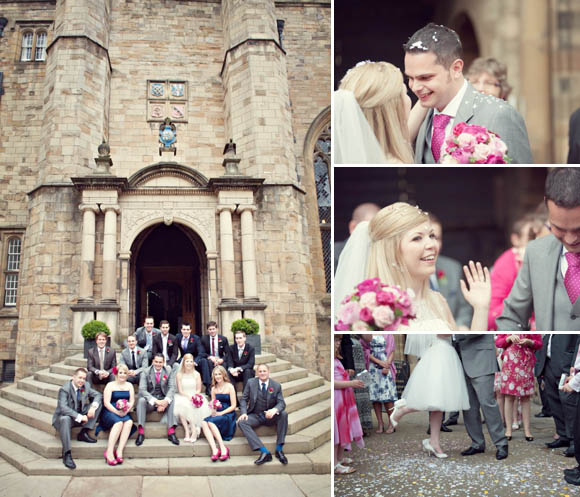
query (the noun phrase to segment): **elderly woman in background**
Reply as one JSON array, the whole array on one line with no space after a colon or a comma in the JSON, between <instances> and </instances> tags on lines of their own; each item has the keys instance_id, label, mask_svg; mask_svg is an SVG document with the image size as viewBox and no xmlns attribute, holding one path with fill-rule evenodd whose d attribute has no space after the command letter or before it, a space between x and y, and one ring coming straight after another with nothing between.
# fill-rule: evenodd
<instances>
[{"instance_id":1,"label":"elderly woman in background","mask_svg":"<svg viewBox=\"0 0 580 497\"><path fill-rule=\"evenodd\" d=\"M481 57L475 59L471 64L466 74L466 78L473 86L477 90L481 92L501 99L506 100L511 92L512 88L507 81L507 66L493 57Z\"/></svg>"}]
</instances>

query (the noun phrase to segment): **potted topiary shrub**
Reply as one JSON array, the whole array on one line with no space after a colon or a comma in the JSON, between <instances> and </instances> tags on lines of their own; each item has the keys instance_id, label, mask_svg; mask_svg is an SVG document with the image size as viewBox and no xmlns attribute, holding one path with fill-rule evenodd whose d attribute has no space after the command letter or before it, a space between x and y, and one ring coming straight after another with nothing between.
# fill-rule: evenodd
<instances>
[{"instance_id":1,"label":"potted topiary shrub","mask_svg":"<svg viewBox=\"0 0 580 497\"><path fill-rule=\"evenodd\" d=\"M249 344L255 349L256 354L261 354L261 338L259 334L259 326L258 322L252 319L248 318L244 318L236 320L232 323L231 330L235 337L235 332L241 330L245 332L247 336L246 341Z\"/></svg>"},{"instance_id":2,"label":"potted topiary shrub","mask_svg":"<svg viewBox=\"0 0 580 497\"><path fill-rule=\"evenodd\" d=\"M84 339L84 357L87 358L88 356L88 351L95 346L95 341L97 333L103 332L109 337L107 340L107 345L110 346L110 337L111 333L106 323L101 321L93 320L86 323L82 328L81 333Z\"/></svg>"}]
</instances>

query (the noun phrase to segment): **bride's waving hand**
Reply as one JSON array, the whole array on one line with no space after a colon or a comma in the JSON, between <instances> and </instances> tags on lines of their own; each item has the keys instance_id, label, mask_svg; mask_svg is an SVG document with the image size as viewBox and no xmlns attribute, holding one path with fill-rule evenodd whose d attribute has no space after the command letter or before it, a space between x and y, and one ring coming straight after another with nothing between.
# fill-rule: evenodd
<instances>
[{"instance_id":1,"label":"bride's waving hand","mask_svg":"<svg viewBox=\"0 0 580 497\"><path fill-rule=\"evenodd\" d=\"M467 302L473 307L474 311L471 328L471 331L486 331L488 327L488 315L491 297L491 288L490 275L487 267L482 267L480 262L475 263L471 260L468 265L464 265L464 270L466 281L462 280L460 282L462 293Z\"/></svg>"}]
</instances>

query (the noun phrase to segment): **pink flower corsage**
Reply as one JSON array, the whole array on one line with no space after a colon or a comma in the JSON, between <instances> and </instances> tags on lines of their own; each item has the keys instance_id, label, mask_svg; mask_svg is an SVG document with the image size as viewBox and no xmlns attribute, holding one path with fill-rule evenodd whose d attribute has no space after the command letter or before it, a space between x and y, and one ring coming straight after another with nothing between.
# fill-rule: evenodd
<instances>
[{"instance_id":1,"label":"pink flower corsage","mask_svg":"<svg viewBox=\"0 0 580 497\"><path fill-rule=\"evenodd\" d=\"M114 366L112 370L113 375L115 375L116 376L118 372L118 367L116 366Z\"/></svg>"},{"instance_id":2,"label":"pink flower corsage","mask_svg":"<svg viewBox=\"0 0 580 497\"><path fill-rule=\"evenodd\" d=\"M274 391L273 387L269 387L268 391L270 392L268 393L273 393Z\"/></svg>"}]
</instances>

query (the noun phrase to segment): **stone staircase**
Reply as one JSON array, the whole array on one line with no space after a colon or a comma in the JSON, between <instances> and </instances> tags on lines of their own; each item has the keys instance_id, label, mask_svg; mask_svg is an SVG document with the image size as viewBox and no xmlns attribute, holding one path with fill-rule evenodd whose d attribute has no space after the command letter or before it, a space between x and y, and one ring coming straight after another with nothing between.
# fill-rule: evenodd
<instances>
[{"instance_id":1,"label":"stone staircase","mask_svg":"<svg viewBox=\"0 0 580 497\"><path fill-rule=\"evenodd\" d=\"M58 390L69 379L76 367L86 367L86 360L79 353L0 390L0 456L27 475L113 476L118 475L187 475L191 476L261 474L322 474L330 472L330 430L331 424L330 383L304 369L267 353L256 356L256 364L267 363L270 367L271 377L281 383L287 407L289 426L284 450L290 463L284 467L278 460L259 466L252 464L259 454L252 451L238 428L232 441L225 443L230 448L231 458L227 461L213 463L210 459L211 451L203 435L193 444L183 443L184 429L180 425L176 433L182 444L175 446L167 440L166 426L159 423L160 415L155 412L148 414L145 441L141 447L135 446L136 433L131 437L124 452L125 464L108 467L103 459L108 433L100 432L96 445L75 441L79 428L73 429L72 452L77 468L71 471L62 464L60 441L51 423L56 406ZM268 449L273 452L275 447L275 427L264 427L257 431Z\"/></svg>"}]
</instances>

